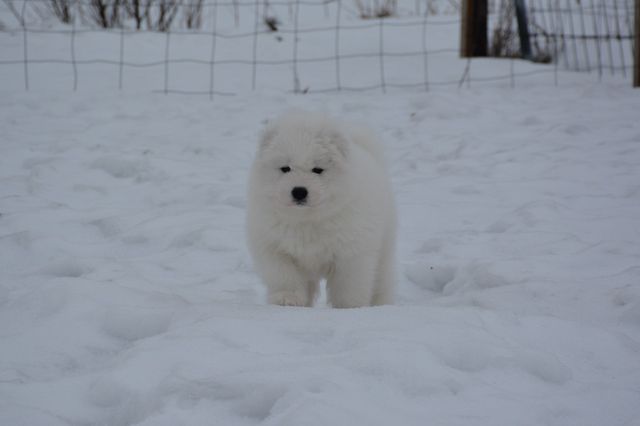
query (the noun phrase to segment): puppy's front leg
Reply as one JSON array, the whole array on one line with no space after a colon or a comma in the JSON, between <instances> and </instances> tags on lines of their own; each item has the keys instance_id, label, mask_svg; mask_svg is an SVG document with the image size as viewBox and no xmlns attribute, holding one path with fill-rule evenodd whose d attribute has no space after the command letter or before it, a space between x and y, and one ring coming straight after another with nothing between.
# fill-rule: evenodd
<instances>
[{"instance_id":1,"label":"puppy's front leg","mask_svg":"<svg viewBox=\"0 0 640 426\"><path fill-rule=\"evenodd\" d=\"M267 287L267 293L268 303L285 306L304 306L308 307L312 306L316 296L317 288L317 283L313 282L297 267L293 259L289 256L284 254L268 252L263 252L261 255L256 257L256 263L261 276Z\"/></svg>"}]
</instances>

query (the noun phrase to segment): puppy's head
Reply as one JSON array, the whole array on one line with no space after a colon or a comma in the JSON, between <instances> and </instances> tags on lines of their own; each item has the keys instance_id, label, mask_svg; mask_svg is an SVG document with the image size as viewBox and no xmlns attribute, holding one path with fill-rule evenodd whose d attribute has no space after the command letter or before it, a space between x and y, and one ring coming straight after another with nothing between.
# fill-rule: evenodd
<instances>
[{"instance_id":1,"label":"puppy's head","mask_svg":"<svg viewBox=\"0 0 640 426\"><path fill-rule=\"evenodd\" d=\"M254 170L254 184L263 200L280 214L301 219L311 219L322 216L338 209L347 202L349 143L337 124L325 116L311 113L296 112L285 115L268 126L262 136Z\"/></svg>"}]
</instances>

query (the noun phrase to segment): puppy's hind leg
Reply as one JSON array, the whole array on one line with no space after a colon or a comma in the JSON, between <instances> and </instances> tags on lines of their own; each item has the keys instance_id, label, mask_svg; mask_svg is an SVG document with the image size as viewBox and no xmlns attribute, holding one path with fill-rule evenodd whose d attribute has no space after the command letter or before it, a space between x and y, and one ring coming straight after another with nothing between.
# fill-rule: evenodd
<instances>
[{"instance_id":1,"label":"puppy's hind leg","mask_svg":"<svg viewBox=\"0 0 640 426\"><path fill-rule=\"evenodd\" d=\"M396 263L394 245L393 240L387 239L384 243L382 250L379 257L379 262L377 266L374 291L372 299L372 305L384 305L393 304L394 298L396 275Z\"/></svg>"},{"instance_id":2,"label":"puppy's hind leg","mask_svg":"<svg viewBox=\"0 0 640 426\"><path fill-rule=\"evenodd\" d=\"M329 277L327 281L327 290L328 300L334 308L350 308L368 306L372 305L371 304L373 294L375 267L371 256L364 255L355 259L351 258L346 260L337 262L335 269Z\"/></svg>"}]
</instances>

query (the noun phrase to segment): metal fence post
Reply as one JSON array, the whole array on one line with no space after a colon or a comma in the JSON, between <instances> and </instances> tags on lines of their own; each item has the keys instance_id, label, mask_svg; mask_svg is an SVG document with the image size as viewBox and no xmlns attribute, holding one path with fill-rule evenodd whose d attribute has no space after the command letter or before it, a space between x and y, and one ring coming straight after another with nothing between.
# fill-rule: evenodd
<instances>
[{"instance_id":1,"label":"metal fence post","mask_svg":"<svg viewBox=\"0 0 640 426\"><path fill-rule=\"evenodd\" d=\"M634 72L633 87L640 88L640 0L635 0L635 9L634 40Z\"/></svg>"},{"instance_id":2,"label":"metal fence post","mask_svg":"<svg viewBox=\"0 0 640 426\"><path fill-rule=\"evenodd\" d=\"M488 51L487 32L488 4L487 0L462 0L461 15L461 36L460 57L466 57L487 56Z\"/></svg>"}]
</instances>

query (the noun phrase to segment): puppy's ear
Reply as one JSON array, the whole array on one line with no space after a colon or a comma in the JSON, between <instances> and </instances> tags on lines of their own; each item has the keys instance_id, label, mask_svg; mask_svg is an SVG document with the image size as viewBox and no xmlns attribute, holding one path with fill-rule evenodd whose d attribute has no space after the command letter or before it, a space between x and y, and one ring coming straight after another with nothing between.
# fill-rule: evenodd
<instances>
[{"instance_id":1,"label":"puppy's ear","mask_svg":"<svg viewBox=\"0 0 640 426\"><path fill-rule=\"evenodd\" d=\"M334 129L329 132L325 135L327 142L345 159L349 154L349 140L345 136L340 130Z\"/></svg>"},{"instance_id":2,"label":"puppy's ear","mask_svg":"<svg viewBox=\"0 0 640 426\"><path fill-rule=\"evenodd\" d=\"M259 146L259 150L262 151L268 147L271 143L275 137L277 132L275 126L271 123L269 123L262 132L260 137Z\"/></svg>"}]
</instances>

